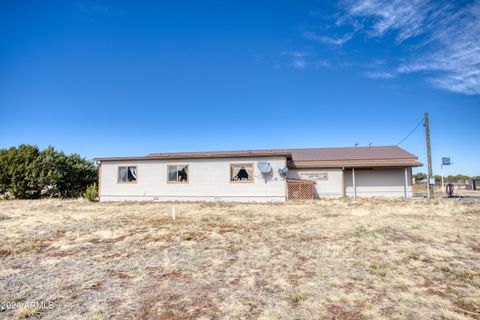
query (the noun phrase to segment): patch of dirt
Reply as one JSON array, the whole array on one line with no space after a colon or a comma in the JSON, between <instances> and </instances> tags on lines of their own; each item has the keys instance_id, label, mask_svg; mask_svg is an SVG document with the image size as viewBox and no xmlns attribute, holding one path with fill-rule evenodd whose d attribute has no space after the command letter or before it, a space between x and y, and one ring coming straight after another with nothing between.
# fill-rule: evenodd
<instances>
[{"instance_id":1,"label":"patch of dirt","mask_svg":"<svg viewBox=\"0 0 480 320\"><path fill-rule=\"evenodd\" d=\"M128 273L121 271L112 269L108 270L108 276L113 276L117 277L121 279L129 279L133 277L128 274Z\"/></svg>"},{"instance_id":2,"label":"patch of dirt","mask_svg":"<svg viewBox=\"0 0 480 320\"><path fill-rule=\"evenodd\" d=\"M471 317L474 319L480 319L480 306L471 302L467 301L463 299L457 299L454 303L454 310L458 312L462 313L467 316Z\"/></svg>"},{"instance_id":3,"label":"patch of dirt","mask_svg":"<svg viewBox=\"0 0 480 320\"><path fill-rule=\"evenodd\" d=\"M332 305L327 307L328 315L329 313L328 319L333 320L368 320L368 318L366 317L361 313L357 310L353 309L349 309L342 306Z\"/></svg>"}]
</instances>

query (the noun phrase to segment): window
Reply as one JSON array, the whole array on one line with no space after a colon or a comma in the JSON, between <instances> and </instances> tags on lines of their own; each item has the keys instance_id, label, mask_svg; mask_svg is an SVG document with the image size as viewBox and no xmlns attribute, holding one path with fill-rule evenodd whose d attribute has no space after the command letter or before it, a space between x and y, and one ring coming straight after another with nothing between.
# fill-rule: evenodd
<instances>
[{"instance_id":1,"label":"window","mask_svg":"<svg viewBox=\"0 0 480 320\"><path fill-rule=\"evenodd\" d=\"M121 183L136 183L137 179L137 167L135 166L130 166L126 167L118 167L118 182Z\"/></svg>"},{"instance_id":2,"label":"window","mask_svg":"<svg viewBox=\"0 0 480 320\"><path fill-rule=\"evenodd\" d=\"M254 174L254 168L252 163L248 163L250 164L231 164L230 167L230 181L233 182L253 182Z\"/></svg>"},{"instance_id":3,"label":"window","mask_svg":"<svg viewBox=\"0 0 480 320\"><path fill-rule=\"evenodd\" d=\"M168 182L171 183L188 183L188 165L168 165Z\"/></svg>"},{"instance_id":4,"label":"window","mask_svg":"<svg viewBox=\"0 0 480 320\"><path fill-rule=\"evenodd\" d=\"M327 181L328 179L328 172L318 172L316 173L301 173L301 178L305 180L312 180L323 181Z\"/></svg>"}]
</instances>

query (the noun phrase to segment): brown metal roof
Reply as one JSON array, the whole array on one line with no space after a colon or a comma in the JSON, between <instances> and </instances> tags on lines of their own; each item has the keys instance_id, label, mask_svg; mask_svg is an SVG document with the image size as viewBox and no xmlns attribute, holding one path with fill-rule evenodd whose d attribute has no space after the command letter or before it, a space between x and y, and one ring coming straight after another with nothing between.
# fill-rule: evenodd
<instances>
[{"instance_id":1,"label":"brown metal roof","mask_svg":"<svg viewBox=\"0 0 480 320\"><path fill-rule=\"evenodd\" d=\"M407 158L417 159L417 157L401 148L396 146L372 146L370 147L350 147L328 148L318 148L296 149L290 149L293 160L297 161L308 160L342 160L365 159L409 159Z\"/></svg>"},{"instance_id":2,"label":"brown metal roof","mask_svg":"<svg viewBox=\"0 0 480 320\"><path fill-rule=\"evenodd\" d=\"M383 167L421 166L422 164L417 161L418 158L414 155L397 146L389 146L379 147L376 146L372 147L354 147L330 148L279 149L265 150L212 151L206 152L188 152L166 153L152 153L146 156L140 157L125 157L103 158L95 158L99 161L117 161L167 159L217 158L260 156L285 156L289 159L288 166L293 168L336 167L370 167L374 166Z\"/></svg>"},{"instance_id":3,"label":"brown metal roof","mask_svg":"<svg viewBox=\"0 0 480 320\"><path fill-rule=\"evenodd\" d=\"M283 150L240 150L238 151L219 151L197 152L188 152L166 153L151 153L146 156L130 157L121 157L99 158L95 158L95 160L100 161L122 161L135 160L153 160L176 159L184 159L207 158L217 158L240 157L246 157L253 156L257 157L264 156L289 156L292 154L290 152Z\"/></svg>"},{"instance_id":4,"label":"brown metal roof","mask_svg":"<svg viewBox=\"0 0 480 320\"><path fill-rule=\"evenodd\" d=\"M289 161L288 167L293 168L356 168L379 167L414 167L423 166L423 164L415 160L403 159L393 160L382 160L370 159L368 160L354 160L332 161L329 160L325 161L320 160L316 161Z\"/></svg>"},{"instance_id":5,"label":"brown metal roof","mask_svg":"<svg viewBox=\"0 0 480 320\"><path fill-rule=\"evenodd\" d=\"M374 166L381 167L406 166L422 166L417 157L401 148L397 146L374 146L370 147L354 147L332 148L291 149L292 154L292 158L289 164L290 167L299 168L327 167L370 167Z\"/></svg>"},{"instance_id":6,"label":"brown metal roof","mask_svg":"<svg viewBox=\"0 0 480 320\"><path fill-rule=\"evenodd\" d=\"M152 153L147 155L147 157L177 158L205 158L216 157L214 158L223 157L235 157L239 156L243 157L248 156L274 156L278 155L283 156L288 156L292 153L288 150L238 150L236 151L218 151L196 152L189 152L167 153Z\"/></svg>"}]
</instances>

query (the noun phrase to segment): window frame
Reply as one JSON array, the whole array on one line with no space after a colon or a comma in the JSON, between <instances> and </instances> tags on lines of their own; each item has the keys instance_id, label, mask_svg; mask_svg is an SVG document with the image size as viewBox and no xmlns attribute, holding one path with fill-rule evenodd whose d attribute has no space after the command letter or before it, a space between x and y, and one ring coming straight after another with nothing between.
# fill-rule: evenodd
<instances>
[{"instance_id":1,"label":"window frame","mask_svg":"<svg viewBox=\"0 0 480 320\"><path fill-rule=\"evenodd\" d=\"M177 164L167 164L166 176L166 180L168 184L189 184L190 179L190 175L189 164L186 164L181 163ZM185 166L187 170L187 180L185 181L179 181L178 170L178 166ZM177 175L177 180L175 181L170 181L169 178L169 167L173 167L173 166L177 167L176 173Z\"/></svg>"},{"instance_id":2,"label":"window frame","mask_svg":"<svg viewBox=\"0 0 480 320\"><path fill-rule=\"evenodd\" d=\"M241 183L239 184L246 183L254 183L255 181L255 166L254 162L247 162L243 163L229 163L229 175L228 179L230 183ZM232 167L233 165L238 166L252 166L252 179L250 180L236 180L238 181L232 180Z\"/></svg>"},{"instance_id":3,"label":"window frame","mask_svg":"<svg viewBox=\"0 0 480 320\"><path fill-rule=\"evenodd\" d=\"M329 181L329 172L327 171L317 171L315 172L301 172L299 173L300 177L302 180L315 181ZM326 175L326 179L308 179L304 178L304 175L317 175L319 174L324 174Z\"/></svg>"},{"instance_id":4,"label":"window frame","mask_svg":"<svg viewBox=\"0 0 480 320\"><path fill-rule=\"evenodd\" d=\"M138 166L136 165L123 165L117 167L117 184L136 184L138 181ZM129 181L128 180L128 174L129 168L133 168L131 167L135 167L137 176L135 180ZM127 169L127 173L126 180L128 181L122 182L124 181L120 181L120 168L125 168Z\"/></svg>"}]
</instances>

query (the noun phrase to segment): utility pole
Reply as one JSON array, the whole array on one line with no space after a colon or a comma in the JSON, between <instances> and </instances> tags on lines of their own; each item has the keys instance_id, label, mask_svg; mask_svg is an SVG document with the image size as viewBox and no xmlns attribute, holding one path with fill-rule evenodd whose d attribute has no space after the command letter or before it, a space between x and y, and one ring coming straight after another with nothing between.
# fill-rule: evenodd
<instances>
[{"instance_id":1,"label":"utility pole","mask_svg":"<svg viewBox=\"0 0 480 320\"><path fill-rule=\"evenodd\" d=\"M425 115L424 123L426 134L427 155L428 163L428 191L429 191L428 195L430 199L434 199L434 189L435 185L430 183L431 179L433 178L432 163L431 153L430 136L429 119L428 112L426 112Z\"/></svg>"}]
</instances>

